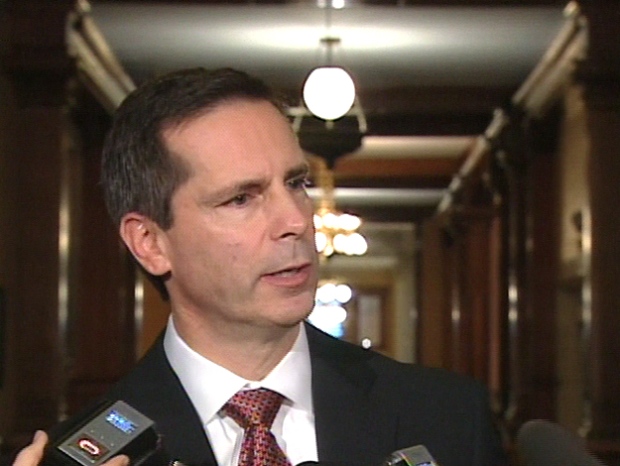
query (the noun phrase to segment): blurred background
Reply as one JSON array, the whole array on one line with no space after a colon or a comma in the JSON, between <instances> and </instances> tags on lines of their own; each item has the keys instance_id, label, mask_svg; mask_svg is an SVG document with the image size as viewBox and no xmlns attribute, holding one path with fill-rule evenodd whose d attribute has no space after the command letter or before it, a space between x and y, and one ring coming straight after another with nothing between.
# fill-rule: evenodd
<instances>
[{"instance_id":1,"label":"blurred background","mask_svg":"<svg viewBox=\"0 0 620 466\"><path fill-rule=\"evenodd\" d=\"M0 452L7 453L27 442L36 428L49 427L100 395L135 363L166 324L168 307L135 268L106 215L98 184L101 145L115 107L142 80L180 67L235 67L261 77L290 103L290 120L311 163L322 277L311 321L336 336L407 362L443 367L478 379L490 389L492 406L508 449L512 449L516 432L527 419L549 419L582 436L606 465L620 464L620 216L616 213L620 194L620 4L613 0L562 2L551 0L360 0L150 1L0 0ZM304 91L312 70L323 67L344 69L354 84L351 100L338 117L320 118ZM319 87L319 105L345 95L332 79Z\"/></svg>"}]
</instances>

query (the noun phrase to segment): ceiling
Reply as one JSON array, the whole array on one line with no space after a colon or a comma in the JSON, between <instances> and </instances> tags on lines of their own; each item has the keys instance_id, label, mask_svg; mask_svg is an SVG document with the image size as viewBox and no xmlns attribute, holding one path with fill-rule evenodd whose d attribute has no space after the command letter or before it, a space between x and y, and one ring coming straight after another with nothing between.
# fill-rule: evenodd
<instances>
[{"instance_id":1,"label":"ceiling","mask_svg":"<svg viewBox=\"0 0 620 466\"><path fill-rule=\"evenodd\" d=\"M564 23L564 3L555 1L482 1L389 2L355 3L340 10L320 8L310 3L221 3L189 1L91 1L91 15L127 72L137 84L146 77L180 67L202 66L208 68L227 66L242 69L258 76L298 103L304 78L313 67L324 63L326 50L319 40L325 36L338 37L341 43L334 51L334 61L350 70L356 82L360 106L367 123L367 132L360 150L339 160L336 166L337 183L342 189L338 202L373 218L390 221L417 218L435 208L475 140L490 124L495 109L505 106L543 55Z\"/></svg>"}]
</instances>

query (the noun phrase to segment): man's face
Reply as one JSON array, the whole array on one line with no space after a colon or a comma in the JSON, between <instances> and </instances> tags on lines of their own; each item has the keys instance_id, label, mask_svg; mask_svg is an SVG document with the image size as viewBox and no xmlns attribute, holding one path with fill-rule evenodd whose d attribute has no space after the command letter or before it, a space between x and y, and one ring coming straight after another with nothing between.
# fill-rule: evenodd
<instances>
[{"instance_id":1,"label":"man's face","mask_svg":"<svg viewBox=\"0 0 620 466\"><path fill-rule=\"evenodd\" d=\"M313 206L305 190L307 167L305 159L287 120L269 102L236 101L227 103L204 115L164 132L164 138L169 150L189 164L191 176L172 196L173 226L163 233L165 253L169 269L168 288L174 310L202 316L214 324L239 323L263 326L292 326L304 318L312 309L318 272L312 220Z\"/></svg>"}]
</instances>

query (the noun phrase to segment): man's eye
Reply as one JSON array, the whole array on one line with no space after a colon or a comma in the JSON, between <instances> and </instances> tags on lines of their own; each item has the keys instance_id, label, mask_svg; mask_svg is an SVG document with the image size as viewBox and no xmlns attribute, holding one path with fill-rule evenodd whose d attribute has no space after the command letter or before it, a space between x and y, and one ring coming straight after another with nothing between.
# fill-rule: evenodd
<instances>
[{"instance_id":1,"label":"man's eye","mask_svg":"<svg viewBox=\"0 0 620 466\"><path fill-rule=\"evenodd\" d=\"M294 189L303 189L310 186L311 184L309 179L305 177L301 177L303 178L292 179L294 180L289 181L289 186Z\"/></svg>"},{"instance_id":2,"label":"man's eye","mask_svg":"<svg viewBox=\"0 0 620 466\"><path fill-rule=\"evenodd\" d=\"M247 203L249 199L249 198L248 194L239 194L234 197L225 203L225 204L230 205L243 205Z\"/></svg>"}]
</instances>

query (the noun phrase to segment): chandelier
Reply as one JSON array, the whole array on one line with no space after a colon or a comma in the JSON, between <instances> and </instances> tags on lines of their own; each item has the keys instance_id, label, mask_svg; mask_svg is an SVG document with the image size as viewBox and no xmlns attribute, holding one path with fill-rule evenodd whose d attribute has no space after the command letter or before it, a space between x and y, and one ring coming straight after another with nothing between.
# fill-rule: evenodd
<instances>
[{"instance_id":1,"label":"chandelier","mask_svg":"<svg viewBox=\"0 0 620 466\"><path fill-rule=\"evenodd\" d=\"M341 254L349 256L359 256L367 253L368 245L366 239L358 231L362 221L358 216L338 211L335 206L334 195L334 183L332 170L328 168L324 160L318 156L316 160L317 172L317 183L323 194L313 218L315 230L315 240L316 248L323 258L328 258L335 254Z\"/></svg>"}]
</instances>

